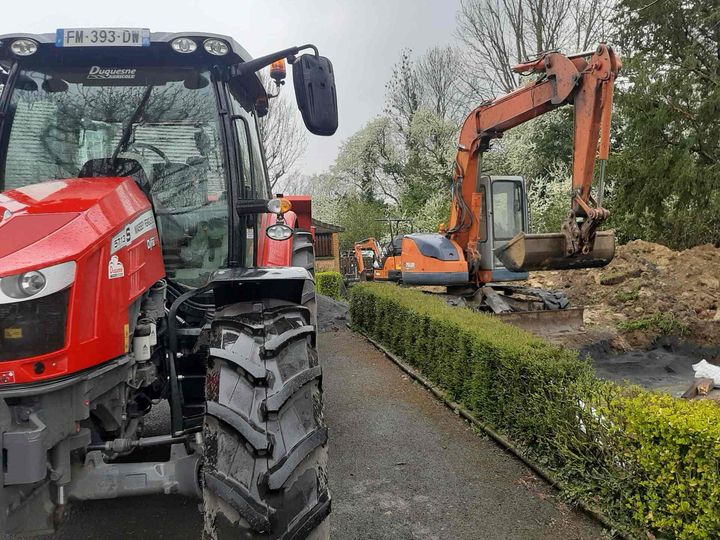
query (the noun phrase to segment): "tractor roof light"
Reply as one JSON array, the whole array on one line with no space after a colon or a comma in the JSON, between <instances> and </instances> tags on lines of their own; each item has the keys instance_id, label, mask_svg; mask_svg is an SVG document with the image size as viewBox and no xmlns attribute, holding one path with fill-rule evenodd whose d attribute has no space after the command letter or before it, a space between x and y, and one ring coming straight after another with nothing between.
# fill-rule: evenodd
<instances>
[{"instance_id":1,"label":"tractor roof light","mask_svg":"<svg viewBox=\"0 0 720 540\"><path fill-rule=\"evenodd\" d=\"M285 59L281 59L272 63L270 70L270 75L277 85L282 84L282 82L286 77L286 66Z\"/></svg>"},{"instance_id":2,"label":"tractor roof light","mask_svg":"<svg viewBox=\"0 0 720 540\"><path fill-rule=\"evenodd\" d=\"M270 239L278 241L283 241L289 239L293 234L293 230L288 226L284 224L276 224L271 226L266 229L266 234Z\"/></svg>"},{"instance_id":3,"label":"tractor roof light","mask_svg":"<svg viewBox=\"0 0 720 540\"><path fill-rule=\"evenodd\" d=\"M204 41L203 45L205 50L209 53L216 56L223 56L229 53L229 47L227 43L221 40L214 38L209 38Z\"/></svg>"},{"instance_id":4,"label":"tractor roof light","mask_svg":"<svg viewBox=\"0 0 720 540\"><path fill-rule=\"evenodd\" d=\"M173 50L179 53L187 54L195 52L197 48L197 44L194 40L184 37L174 39L171 43L171 46Z\"/></svg>"},{"instance_id":5,"label":"tractor roof light","mask_svg":"<svg viewBox=\"0 0 720 540\"><path fill-rule=\"evenodd\" d=\"M283 198L273 198L268 202L267 207L268 211L278 215L282 215L291 210L292 206L291 202L287 199Z\"/></svg>"},{"instance_id":6,"label":"tractor roof light","mask_svg":"<svg viewBox=\"0 0 720 540\"><path fill-rule=\"evenodd\" d=\"M24 38L13 41L11 45L11 50L15 55L23 57L30 56L36 53L38 48L38 43L33 40Z\"/></svg>"}]
</instances>

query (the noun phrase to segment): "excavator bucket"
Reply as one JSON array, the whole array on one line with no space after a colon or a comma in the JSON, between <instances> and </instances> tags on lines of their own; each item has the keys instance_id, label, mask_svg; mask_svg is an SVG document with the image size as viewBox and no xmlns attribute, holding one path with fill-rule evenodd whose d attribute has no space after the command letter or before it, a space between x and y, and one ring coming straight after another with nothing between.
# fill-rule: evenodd
<instances>
[{"instance_id":1,"label":"excavator bucket","mask_svg":"<svg viewBox=\"0 0 720 540\"><path fill-rule=\"evenodd\" d=\"M615 250L615 239L613 231L599 231L596 235L593 251L586 255L582 254L570 257L565 255L565 236L560 233L532 234L521 233L517 235L505 245L494 250L494 253L507 269L514 272L521 272L543 270L560 270L599 267L605 266L613 259Z\"/></svg>"}]
</instances>

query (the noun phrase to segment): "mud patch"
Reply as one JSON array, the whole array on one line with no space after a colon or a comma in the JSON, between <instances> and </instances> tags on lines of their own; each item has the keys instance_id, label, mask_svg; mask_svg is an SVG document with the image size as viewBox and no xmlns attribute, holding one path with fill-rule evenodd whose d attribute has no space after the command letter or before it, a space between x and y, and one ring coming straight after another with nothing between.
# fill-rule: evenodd
<instances>
[{"instance_id":1,"label":"mud patch","mask_svg":"<svg viewBox=\"0 0 720 540\"><path fill-rule=\"evenodd\" d=\"M618 352L613 344L607 341L598 343L580 349L581 356L589 356L598 376L615 382L635 384L648 389L662 391L678 397L686 391L694 379L692 365L704 359L716 364L720 358L720 346L712 347L699 347L689 343L676 342L672 340L662 340L649 350L641 349Z\"/></svg>"},{"instance_id":2,"label":"mud patch","mask_svg":"<svg viewBox=\"0 0 720 540\"><path fill-rule=\"evenodd\" d=\"M349 307L347 303L335 300L327 296L317 294L317 305L318 327L320 332L337 331L345 329L347 324Z\"/></svg>"}]
</instances>

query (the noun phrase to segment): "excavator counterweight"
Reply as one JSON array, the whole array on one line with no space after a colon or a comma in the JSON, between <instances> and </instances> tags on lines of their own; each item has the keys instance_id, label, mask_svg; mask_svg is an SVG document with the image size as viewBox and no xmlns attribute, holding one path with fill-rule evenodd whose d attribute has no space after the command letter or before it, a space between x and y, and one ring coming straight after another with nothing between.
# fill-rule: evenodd
<instances>
[{"instance_id":1,"label":"excavator counterweight","mask_svg":"<svg viewBox=\"0 0 720 540\"><path fill-rule=\"evenodd\" d=\"M494 254L508 270L515 272L523 272L545 270L562 270L584 268L602 267L606 265L613 259L615 251L615 240L614 231L597 231L593 248L587 255L582 253L571 256L565 255L566 238L564 234L560 233L526 234L522 231L504 245L495 249Z\"/></svg>"}]
</instances>

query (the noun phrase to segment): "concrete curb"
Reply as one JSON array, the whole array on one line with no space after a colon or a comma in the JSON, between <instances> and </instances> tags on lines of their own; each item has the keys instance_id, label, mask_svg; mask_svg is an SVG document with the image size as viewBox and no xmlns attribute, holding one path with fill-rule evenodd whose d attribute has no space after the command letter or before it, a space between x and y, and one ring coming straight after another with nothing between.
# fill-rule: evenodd
<instances>
[{"instance_id":1,"label":"concrete curb","mask_svg":"<svg viewBox=\"0 0 720 540\"><path fill-rule=\"evenodd\" d=\"M466 408L450 399L444 391L365 333L347 324L348 329L362 336L405 372L431 392L450 409L470 423L484 432L498 444L519 459L545 481L560 492L566 491L567 486L561 481L554 477L552 473L527 457L506 438L478 419ZM624 540L631 540L639 537L634 536L622 527L600 512L590 507L582 501L576 501L576 506L596 520L606 528L614 533L614 538L620 538Z\"/></svg>"}]
</instances>

